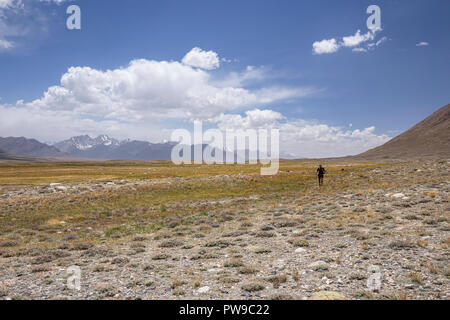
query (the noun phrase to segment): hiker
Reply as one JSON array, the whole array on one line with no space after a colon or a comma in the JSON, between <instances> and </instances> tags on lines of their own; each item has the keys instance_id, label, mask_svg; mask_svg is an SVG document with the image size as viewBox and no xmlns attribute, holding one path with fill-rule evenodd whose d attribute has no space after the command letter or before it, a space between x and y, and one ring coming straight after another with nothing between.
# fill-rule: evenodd
<instances>
[{"instance_id":1,"label":"hiker","mask_svg":"<svg viewBox=\"0 0 450 320\"><path fill-rule=\"evenodd\" d=\"M324 176L327 172L323 166L321 165L320 164L318 170L317 168L317 172L319 183L319 187L323 185L323 182Z\"/></svg>"}]
</instances>

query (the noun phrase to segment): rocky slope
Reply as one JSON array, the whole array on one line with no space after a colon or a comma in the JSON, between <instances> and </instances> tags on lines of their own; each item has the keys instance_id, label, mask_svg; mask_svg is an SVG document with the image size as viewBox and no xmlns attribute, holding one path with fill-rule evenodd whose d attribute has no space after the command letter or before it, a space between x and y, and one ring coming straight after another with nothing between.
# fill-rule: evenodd
<instances>
[{"instance_id":1,"label":"rocky slope","mask_svg":"<svg viewBox=\"0 0 450 320\"><path fill-rule=\"evenodd\" d=\"M361 154L356 158L375 159L414 159L426 157L443 158L450 158L450 104L439 110L409 130L381 146Z\"/></svg>"}]
</instances>

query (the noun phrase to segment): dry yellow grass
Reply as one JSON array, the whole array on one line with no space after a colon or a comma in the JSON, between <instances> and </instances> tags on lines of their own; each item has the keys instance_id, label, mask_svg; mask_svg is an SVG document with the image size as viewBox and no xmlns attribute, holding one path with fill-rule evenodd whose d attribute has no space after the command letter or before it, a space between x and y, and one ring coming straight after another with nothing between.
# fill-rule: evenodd
<instances>
[{"instance_id":1,"label":"dry yellow grass","mask_svg":"<svg viewBox=\"0 0 450 320\"><path fill-rule=\"evenodd\" d=\"M101 181L139 180L153 182L133 187L126 186L117 189L70 194L58 194L47 197L31 197L0 200L0 209L4 218L0 224L0 230L18 229L44 225L51 228L73 228L77 230L86 225L104 234L112 240L117 233L122 236L151 233L166 227L166 218L173 215L187 216L207 210L208 204L198 205L197 203L206 200L210 202L236 198L248 198L252 201L264 201L268 207L275 207L280 199L296 197L303 204L303 198L318 192L327 194L353 187L351 173L380 165L366 162L348 163L338 160L325 163L328 173L324 187L318 190L315 173L317 161L283 160L280 164L280 173L274 176L260 176L260 165L190 165L176 166L167 161L143 162L87 162L65 163L22 163L0 164L0 184L3 190L16 189L27 185L40 186L54 182L86 184ZM365 214L344 213L341 223L345 223L351 220L364 222L367 218ZM332 220L324 222L323 228L333 227L335 222ZM207 180L222 175L228 176L232 179ZM82 234L84 240L97 239L89 234ZM173 178L189 178L180 181ZM80 190L86 187L81 185Z\"/></svg>"},{"instance_id":2,"label":"dry yellow grass","mask_svg":"<svg viewBox=\"0 0 450 320\"><path fill-rule=\"evenodd\" d=\"M185 165L175 166L171 161L108 161L104 162L67 162L45 163L0 163L0 185L42 185L54 182L68 183L73 182L99 181L127 179L157 179L173 177L204 177L225 174L259 174L261 166L244 164L224 165ZM292 172L299 175L310 176L315 174L316 161L294 160L280 160L280 172ZM375 163L363 162L357 162L349 164L339 163L337 160L328 164L329 177L340 173L344 167L346 170L371 166Z\"/></svg>"}]
</instances>

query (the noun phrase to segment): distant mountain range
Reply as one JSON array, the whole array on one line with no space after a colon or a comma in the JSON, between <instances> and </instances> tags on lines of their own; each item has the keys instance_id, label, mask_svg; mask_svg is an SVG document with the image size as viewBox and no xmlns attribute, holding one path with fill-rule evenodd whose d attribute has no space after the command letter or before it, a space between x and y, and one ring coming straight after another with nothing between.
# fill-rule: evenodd
<instances>
[{"instance_id":1,"label":"distant mountain range","mask_svg":"<svg viewBox=\"0 0 450 320\"><path fill-rule=\"evenodd\" d=\"M120 141L105 135L101 135L96 138L92 138L89 136L85 135L70 138L70 139L54 144L54 147L68 154L73 157L89 159L108 160L166 160L171 158L171 150L176 143L166 142L168 143L151 143L143 141L132 141L128 140Z\"/></svg>"},{"instance_id":2,"label":"distant mountain range","mask_svg":"<svg viewBox=\"0 0 450 320\"><path fill-rule=\"evenodd\" d=\"M178 143L171 142L161 143L151 143L143 141L117 140L106 135L101 135L95 138L86 135L75 137L50 145L38 141L33 139L9 137L0 139L0 160L21 160L41 158L72 159L119 160L170 160L173 147ZM450 105L447 105L409 130L381 146L354 157L358 159L405 159L427 157L450 157ZM246 159L248 159L248 150L246 150ZM195 147L191 146L192 155ZM237 159L237 153L234 153L234 158Z\"/></svg>"},{"instance_id":3,"label":"distant mountain range","mask_svg":"<svg viewBox=\"0 0 450 320\"><path fill-rule=\"evenodd\" d=\"M85 135L71 138L67 140L59 142L51 146L33 139L28 139L23 137L15 138L17 137L0 138L0 159L4 160L17 158L17 155L44 158L71 159L119 160L166 160L171 158L171 153L173 146L177 144L172 142L162 143L151 143L143 141L132 141L128 140L120 141L105 135L101 135L95 138Z\"/></svg>"},{"instance_id":4,"label":"distant mountain range","mask_svg":"<svg viewBox=\"0 0 450 320\"><path fill-rule=\"evenodd\" d=\"M30 159L25 157L64 159L97 160L167 160L171 159L172 148L179 143L174 142L158 143L152 143L134 140L133 141L127 140L120 141L105 135L101 135L95 138L86 135L69 138L70 139L56 143L52 146L33 139L19 138L0 138L0 148L5 151L0 151L0 160L13 160ZM236 162L238 158L238 153L231 153L216 149L213 153L222 152L224 161L228 157L232 157ZM195 146L191 146L191 160L199 160L194 151ZM249 158L249 152L245 149L245 159ZM208 145L203 145L201 150L205 150Z\"/></svg>"}]
</instances>

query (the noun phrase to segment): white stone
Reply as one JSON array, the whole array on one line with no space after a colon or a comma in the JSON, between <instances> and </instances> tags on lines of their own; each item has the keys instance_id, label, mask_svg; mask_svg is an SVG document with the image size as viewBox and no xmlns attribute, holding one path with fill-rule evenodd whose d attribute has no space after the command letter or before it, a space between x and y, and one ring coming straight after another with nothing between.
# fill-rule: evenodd
<instances>
[{"instance_id":1,"label":"white stone","mask_svg":"<svg viewBox=\"0 0 450 320\"><path fill-rule=\"evenodd\" d=\"M200 294L207 293L210 289L210 287L206 286L200 288L196 291Z\"/></svg>"},{"instance_id":2,"label":"white stone","mask_svg":"<svg viewBox=\"0 0 450 320\"><path fill-rule=\"evenodd\" d=\"M312 269L324 269L328 267L328 264L326 262L322 261L317 261L312 263L308 266L308 267Z\"/></svg>"},{"instance_id":3,"label":"white stone","mask_svg":"<svg viewBox=\"0 0 450 320\"><path fill-rule=\"evenodd\" d=\"M395 193L397 194L393 194L392 197L395 198L403 198L406 196L402 193Z\"/></svg>"},{"instance_id":4,"label":"white stone","mask_svg":"<svg viewBox=\"0 0 450 320\"><path fill-rule=\"evenodd\" d=\"M297 248L295 251L295 253L304 253L306 250L307 249L301 248Z\"/></svg>"}]
</instances>

